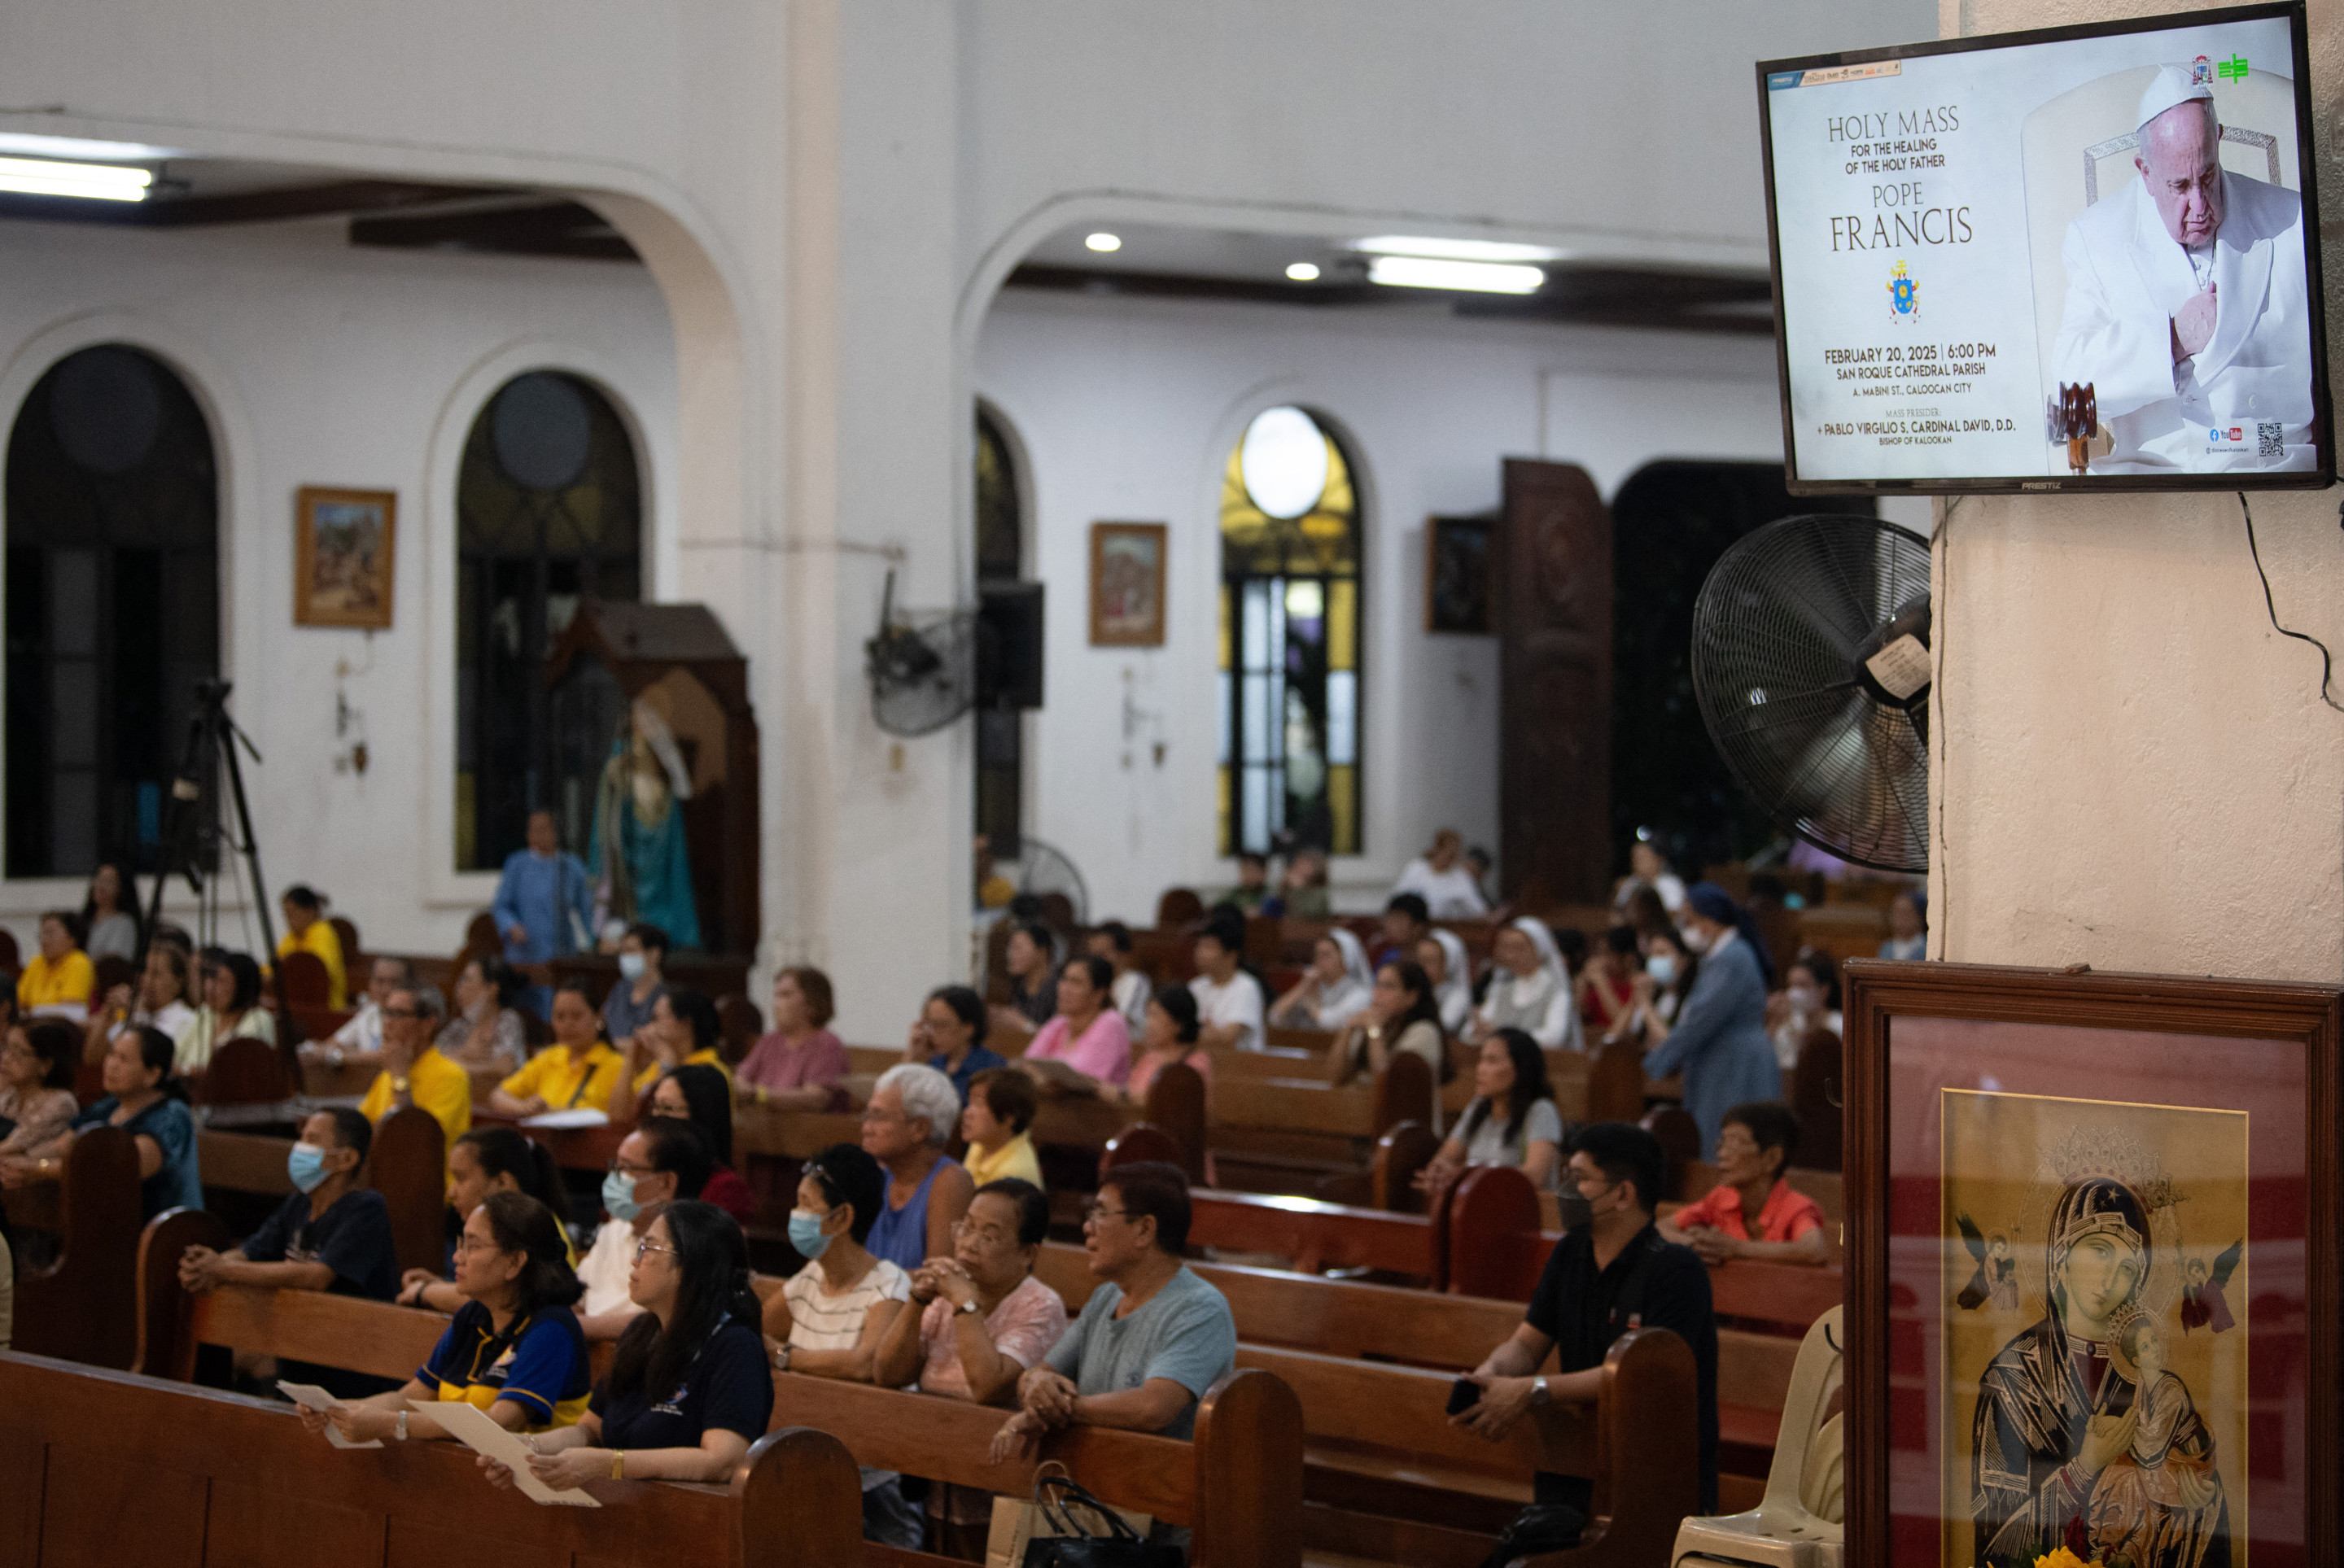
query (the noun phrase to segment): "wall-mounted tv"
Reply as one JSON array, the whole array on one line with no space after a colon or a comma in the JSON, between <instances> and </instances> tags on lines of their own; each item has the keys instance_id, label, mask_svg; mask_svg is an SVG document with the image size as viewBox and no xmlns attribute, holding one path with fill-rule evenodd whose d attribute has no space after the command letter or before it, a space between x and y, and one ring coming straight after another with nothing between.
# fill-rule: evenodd
<instances>
[{"instance_id":1,"label":"wall-mounted tv","mask_svg":"<svg viewBox=\"0 0 2344 1568\"><path fill-rule=\"evenodd\" d=\"M2321 487L2336 477L2326 366L2305 10L2291 2L1763 63L1758 67L1789 487L1795 494Z\"/></svg>"}]
</instances>

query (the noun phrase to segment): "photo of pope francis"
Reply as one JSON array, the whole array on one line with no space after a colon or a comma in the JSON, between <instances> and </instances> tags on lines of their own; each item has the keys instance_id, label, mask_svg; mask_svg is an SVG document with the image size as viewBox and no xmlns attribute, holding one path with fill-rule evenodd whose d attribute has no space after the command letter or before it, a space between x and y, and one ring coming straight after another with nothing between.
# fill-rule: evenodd
<instances>
[{"instance_id":1,"label":"photo of pope francis","mask_svg":"<svg viewBox=\"0 0 2344 1568\"><path fill-rule=\"evenodd\" d=\"M2218 156L2221 134L2210 89L2187 65L2165 65L2157 72L2139 102L2135 166L2141 176L2087 207L2067 228L2063 249L2067 293L2046 380L2094 386L2098 413L2114 447L2089 465L2094 473L2315 469L2310 307L2300 197L2289 189L2223 169Z\"/></svg>"}]
</instances>

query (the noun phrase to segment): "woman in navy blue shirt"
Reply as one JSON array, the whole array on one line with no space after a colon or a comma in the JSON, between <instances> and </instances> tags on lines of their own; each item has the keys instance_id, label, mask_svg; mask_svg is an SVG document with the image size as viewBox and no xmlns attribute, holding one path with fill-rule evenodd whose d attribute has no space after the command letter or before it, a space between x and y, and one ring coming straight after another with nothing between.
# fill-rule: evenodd
<instances>
[{"instance_id":1,"label":"woman in navy blue shirt","mask_svg":"<svg viewBox=\"0 0 2344 1568\"><path fill-rule=\"evenodd\" d=\"M760 1333L760 1306L750 1286L746 1246L740 1226L727 1214L707 1202L682 1200L659 1207L639 1241L629 1282L631 1299L643 1310L620 1338L611 1372L577 1424L524 1440L535 1452L530 1466L539 1481L558 1489L601 1478L723 1483L770 1424L774 1386ZM483 1459L492 1483L510 1486L510 1472Z\"/></svg>"}]
</instances>

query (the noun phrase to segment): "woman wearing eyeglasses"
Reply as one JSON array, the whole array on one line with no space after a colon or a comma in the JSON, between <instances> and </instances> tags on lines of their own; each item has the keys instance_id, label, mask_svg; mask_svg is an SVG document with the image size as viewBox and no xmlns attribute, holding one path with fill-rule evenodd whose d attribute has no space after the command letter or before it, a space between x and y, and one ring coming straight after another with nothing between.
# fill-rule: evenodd
<instances>
[{"instance_id":1,"label":"woman wearing eyeglasses","mask_svg":"<svg viewBox=\"0 0 2344 1568\"><path fill-rule=\"evenodd\" d=\"M620 1340L611 1371L576 1424L525 1440L533 1452L529 1466L539 1482L561 1489L603 1478L719 1482L726 1481L769 1423L774 1392L757 1327L760 1309L749 1282L745 1242L737 1222L708 1202L686 1201L660 1205L637 1243L628 1290L642 1312ZM509 1469L484 1458L480 1462L493 1485L511 1486Z\"/></svg>"},{"instance_id":2,"label":"woman wearing eyeglasses","mask_svg":"<svg viewBox=\"0 0 2344 1568\"><path fill-rule=\"evenodd\" d=\"M1069 1317L1061 1296L1032 1273L1049 1221L1049 1202L1038 1186L1009 1177L978 1187L967 1212L954 1228L955 1251L931 1259L911 1278L911 1300L919 1312L896 1314L877 1347L876 1381L885 1387L916 1383L922 1392L987 1404L1009 1403L1024 1370L1039 1362L1067 1329ZM993 1495L965 1487L937 1485L929 1490L928 1513L940 1523L948 1552L974 1548L981 1555Z\"/></svg>"},{"instance_id":3,"label":"woman wearing eyeglasses","mask_svg":"<svg viewBox=\"0 0 2344 1568\"><path fill-rule=\"evenodd\" d=\"M519 1191L492 1192L468 1218L455 1256L455 1286L466 1299L425 1363L401 1388L363 1400L299 1412L305 1427L321 1436L328 1423L349 1441L434 1439L447 1435L429 1411L409 1411L409 1401L470 1403L511 1432L571 1425L585 1412L590 1388L587 1347L572 1308L582 1289L569 1263L560 1225L544 1205Z\"/></svg>"}]
</instances>

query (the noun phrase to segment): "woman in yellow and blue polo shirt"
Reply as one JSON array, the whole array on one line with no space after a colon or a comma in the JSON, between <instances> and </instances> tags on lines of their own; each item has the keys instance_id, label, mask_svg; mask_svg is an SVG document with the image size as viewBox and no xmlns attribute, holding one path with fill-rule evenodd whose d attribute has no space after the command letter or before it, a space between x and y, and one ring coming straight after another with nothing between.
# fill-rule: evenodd
<instances>
[{"instance_id":1,"label":"woman in yellow and blue polo shirt","mask_svg":"<svg viewBox=\"0 0 2344 1568\"><path fill-rule=\"evenodd\" d=\"M409 1411L409 1401L462 1402L483 1410L508 1431L534 1432L571 1424L586 1410L591 1389L587 1348L572 1308L582 1290L566 1258L561 1229L552 1213L535 1199L513 1191L492 1192L469 1217L456 1252L455 1286L465 1298L424 1366L399 1390L301 1415L306 1425L321 1434L328 1423L350 1441L443 1438L444 1432L429 1411Z\"/></svg>"}]
</instances>

